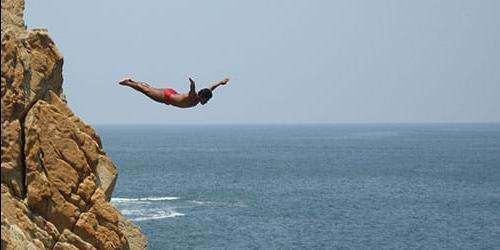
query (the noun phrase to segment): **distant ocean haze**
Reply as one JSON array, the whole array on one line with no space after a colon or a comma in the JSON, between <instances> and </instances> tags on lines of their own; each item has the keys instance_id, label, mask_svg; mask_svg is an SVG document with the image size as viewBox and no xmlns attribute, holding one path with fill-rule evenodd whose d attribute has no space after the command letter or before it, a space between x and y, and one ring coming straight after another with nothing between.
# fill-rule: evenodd
<instances>
[{"instance_id":1,"label":"distant ocean haze","mask_svg":"<svg viewBox=\"0 0 500 250\"><path fill-rule=\"evenodd\" d=\"M441 248L461 249L496 248L500 245L500 130L500 124L427 124L413 125L382 124L378 125L286 125L128 126L97 126L105 148L117 166L119 174L112 202L125 216L140 226L148 238L150 249L161 249L166 245L173 248L336 248Z\"/></svg>"}]
</instances>

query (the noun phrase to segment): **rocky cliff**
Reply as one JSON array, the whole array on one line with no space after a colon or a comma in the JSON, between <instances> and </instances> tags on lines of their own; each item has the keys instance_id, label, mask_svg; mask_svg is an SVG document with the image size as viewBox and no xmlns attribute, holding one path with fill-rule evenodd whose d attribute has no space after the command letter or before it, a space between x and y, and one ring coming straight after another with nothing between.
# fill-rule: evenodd
<instances>
[{"instance_id":1,"label":"rocky cliff","mask_svg":"<svg viewBox=\"0 0 500 250\"><path fill-rule=\"evenodd\" d=\"M1 7L1 249L144 249L147 243L138 228L126 221L109 202L117 176L116 168L103 150L100 139L93 128L76 116L66 104L62 87L63 79L62 74L63 58L45 29L27 30L23 20L24 0L1 0Z\"/></svg>"}]
</instances>

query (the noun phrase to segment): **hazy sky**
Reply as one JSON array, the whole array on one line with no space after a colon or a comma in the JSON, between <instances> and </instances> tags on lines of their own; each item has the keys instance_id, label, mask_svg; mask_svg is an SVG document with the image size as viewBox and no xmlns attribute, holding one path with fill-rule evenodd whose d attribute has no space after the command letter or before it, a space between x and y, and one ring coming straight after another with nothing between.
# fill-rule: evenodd
<instances>
[{"instance_id":1,"label":"hazy sky","mask_svg":"<svg viewBox=\"0 0 500 250\"><path fill-rule=\"evenodd\" d=\"M219 0L215 1L103 1L27 0L25 18L28 28L46 27L65 58L63 87L71 108L90 124L155 123L324 123L437 122L500 122L500 0L395 1L331 1L327 0L275 1L266 0L250 1ZM118 85L117 81L126 76L145 81L157 87L172 87L180 91L188 91L188 76L194 77L199 88L226 76L231 78L229 84L216 90L210 104L190 109L179 109L153 102L138 92Z\"/></svg>"}]
</instances>

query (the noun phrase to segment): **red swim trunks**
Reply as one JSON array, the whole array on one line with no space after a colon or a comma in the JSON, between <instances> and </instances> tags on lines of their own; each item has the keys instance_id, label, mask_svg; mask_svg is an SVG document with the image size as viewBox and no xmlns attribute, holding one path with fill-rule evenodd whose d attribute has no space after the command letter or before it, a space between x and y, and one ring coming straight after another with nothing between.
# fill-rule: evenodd
<instances>
[{"instance_id":1,"label":"red swim trunks","mask_svg":"<svg viewBox=\"0 0 500 250\"><path fill-rule=\"evenodd\" d=\"M175 94L177 94L177 93L174 89L168 88L164 89L163 88L164 99L164 103L168 105L172 104L171 103L170 100L171 102L171 96Z\"/></svg>"}]
</instances>

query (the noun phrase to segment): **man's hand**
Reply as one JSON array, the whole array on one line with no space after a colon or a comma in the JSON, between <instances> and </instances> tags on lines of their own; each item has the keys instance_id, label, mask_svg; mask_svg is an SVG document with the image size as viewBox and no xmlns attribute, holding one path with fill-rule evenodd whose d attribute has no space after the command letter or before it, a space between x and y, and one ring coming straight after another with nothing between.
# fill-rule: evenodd
<instances>
[{"instance_id":1,"label":"man's hand","mask_svg":"<svg viewBox=\"0 0 500 250\"><path fill-rule=\"evenodd\" d=\"M222 85L228 84L227 83L230 79L229 78L225 78L225 79L220 81L219 83Z\"/></svg>"}]
</instances>

